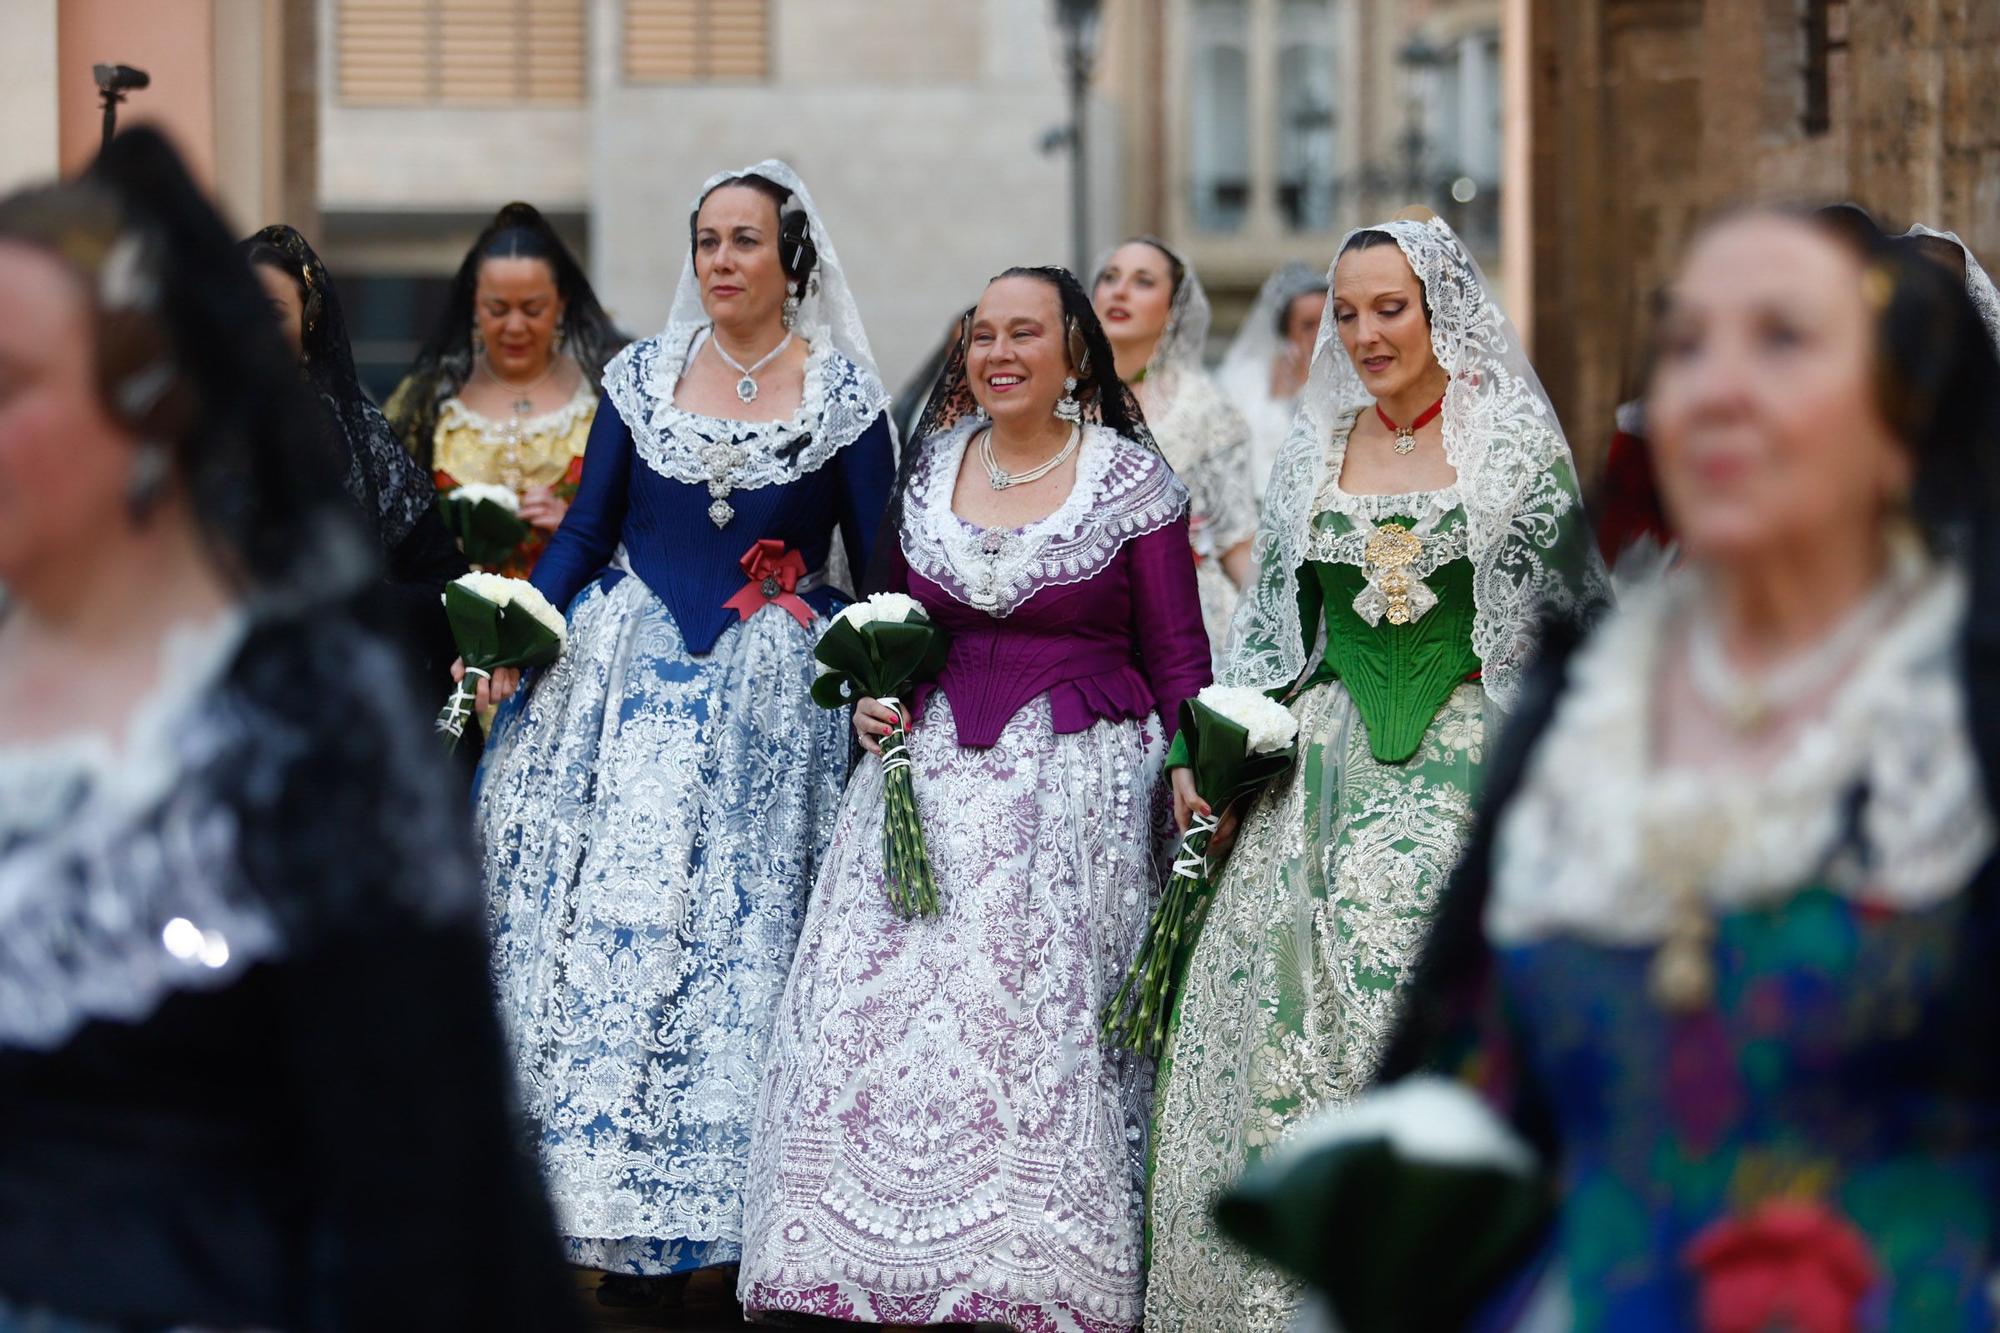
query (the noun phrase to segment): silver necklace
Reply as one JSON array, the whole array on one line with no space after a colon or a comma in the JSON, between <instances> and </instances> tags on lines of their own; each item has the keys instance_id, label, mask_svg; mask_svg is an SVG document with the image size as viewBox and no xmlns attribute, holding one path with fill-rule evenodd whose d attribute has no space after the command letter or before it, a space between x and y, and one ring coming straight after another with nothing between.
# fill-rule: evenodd
<instances>
[{"instance_id":1,"label":"silver necklace","mask_svg":"<svg viewBox=\"0 0 2000 1333\"><path fill-rule=\"evenodd\" d=\"M479 364L481 370L497 384L513 392L515 396L511 405L514 417L523 418L533 414L533 392L552 377L560 359L552 354L541 374L524 384L510 380L500 374L493 368L489 356L482 353Z\"/></svg>"},{"instance_id":2,"label":"silver necklace","mask_svg":"<svg viewBox=\"0 0 2000 1333\"><path fill-rule=\"evenodd\" d=\"M730 355L712 331L709 342L726 363L741 376L735 387L736 393L740 401L746 404L754 402L759 395L759 387L753 376L769 364L789 346L793 339L792 333L787 332L783 339L767 354L747 368Z\"/></svg>"},{"instance_id":3,"label":"silver necklace","mask_svg":"<svg viewBox=\"0 0 2000 1333\"><path fill-rule=\"evenodd\" d=\"M1012 487L1031 483L1047 475L1073 455L1078 448L1081 438L1081 425L1072 425L1067 442L1060 451L1039 465L1019 473L1010 473L1000 466L993 451L991 427L984 429L980 437L981 456L991 488L996 491L1003 491Z\"/></svg>"},{"instance_id":4,"label":"silver necklace","mask_svg":"<svg viewBox=\"0 0 2000 1333\"><path fill-rule=\"evenodd\" d=\"M1892 578L1863 602L1835 630L1810 647L1749 678L1728 662L1715 614L1699 607L1691 617L1687 643L1689 679L1697 694L1737 731L1756 732L1768 726L1785 708L1821 691L1853 658L1900 604L1908 590L1905 580Z\"/></svg>"}]
</instances>

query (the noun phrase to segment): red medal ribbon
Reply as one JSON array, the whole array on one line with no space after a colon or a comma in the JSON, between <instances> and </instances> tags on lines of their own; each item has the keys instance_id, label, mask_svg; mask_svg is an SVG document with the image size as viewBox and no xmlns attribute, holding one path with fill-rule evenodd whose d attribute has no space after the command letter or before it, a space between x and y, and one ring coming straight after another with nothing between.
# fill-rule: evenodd
<instances>
[{"instance_id":1,"label":"red medal ribbon","mask_svg":"<svg viewBox=\"0 0 2000 1333\"><path fill-rule=\"evenodd\" d=\"M790 614L803 626L810 628L813 617L812 608L794 593L797 585L807 572L803 556L776 539L760 539L747 550L739 562L748 580L745 586L724 604L727 609L735 610L742 621L769 605L774 603Z\"/></svg>"},{"instance_id":2,"label":"red medal ribbon","mask_svg":"<svg viewBox=\"0 0 2000 1333\"><path fill-rule=\"evenodd\" d=\"M1443 396L1418 416L1407 429L1412 433L1420 429L1436 418L1441 413L1444 402ZM1393 434L1401 433L1404 429L1393 422L1377 402L1375 410L1382 424Z\"/></svg>"}]
</instances>

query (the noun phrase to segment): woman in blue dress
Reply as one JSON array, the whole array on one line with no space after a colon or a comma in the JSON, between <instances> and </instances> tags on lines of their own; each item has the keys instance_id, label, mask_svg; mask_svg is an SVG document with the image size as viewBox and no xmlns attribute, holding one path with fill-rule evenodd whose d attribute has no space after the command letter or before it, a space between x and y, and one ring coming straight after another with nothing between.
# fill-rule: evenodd
<instances>
[{"instance_id":1,"label":"woman in blue dress","mask_svg":"<svg viewBox=\"0 0 2000 1333\"><path fill-rule=\"evenodd\" d=\"M608 1304L652 1304L693 1270L738 1260L747 1145L768 1031L848 771L847 717L812 704L815 640L842 600L828 563L865 570L895 470L888 401L837 256L802 181L781 161L711 178L690 216L691 246L665 332L630 346L608 366L577 498L532 580L569 617L568 649L496 717L478 797L499 992L527 1108L538 1122L544 1170L573 1263L608 1271L598 1296ZM498 671L485 694L507 697L517 682Z\"/></svg>"}]
</instances>

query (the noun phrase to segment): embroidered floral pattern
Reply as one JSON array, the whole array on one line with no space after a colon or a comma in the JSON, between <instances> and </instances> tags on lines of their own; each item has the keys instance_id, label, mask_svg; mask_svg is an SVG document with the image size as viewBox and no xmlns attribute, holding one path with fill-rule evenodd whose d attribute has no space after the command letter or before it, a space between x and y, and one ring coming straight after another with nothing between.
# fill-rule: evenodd
<instances>
[{"instance_id":1,"label":"embroidered floral pattern","mask_svg":"<svg viewBox=\"0 0 2000 1333\"><path fill-rule=\"evenodd\" d=\"M698 485L719 484L725 493L784 484L815 472L866 431L889 404L889 395L875 376L837 351L830 342L815 343L806 361L801 403L792 418L772 421L743 421L714 418L680 409L672 399L693 338L702 331L700 326L683 326L631 344L606 367L604 389L630 429L638 456L664 477Z\"/></svg>"},{"instance_id":2,"label":"embroidered floral pattern","mask_svg":"<svg viewBox=\"0 0 2000 1333\"><path fill-rule=\"evenodd\" d=\"M1158 880L1164 816L1158 781L1166 744L1156 722L1101 722L1078 734L1056 734L1045 698L1018 713L991 749L959 747L948 699L939 694L910 738L920 810L943 901L942 916L911 921L893 915L883 889L881 765L870 758L855 772L813 901L774 1035L751 1165L742 1290L747 1307L904 1322L1000 1322L1018 1330L1127 1331L1138 1323L1142 1282L1140 1245L1145 1126L1151 1086L1150 1063L1100 1044L1096 1025L1142 935Z\"/></svg>"},{"instance_id":3,"label":"embroidered floral pattern","mask_svg":"<svg viewBox=\"0 0 2000 1333\"><path fill-rule=\"evenodd\" d=\"M510 1030L524 1103L540 1129L544 1174L574 1261L650 1274L733 1260L740 1246L743 1174L763 1053L820 852L831 828L847 760L847 719L811 703L813 629L773 612L728 628L709 656L690 657L671 616L637 577L599 582L572 606L569 650L494 727L479 802L501 1012Z\"/></svg>"},{"instance_id":4,"label":"embroidered floral pattern","mask_svg":"<svg viewBox=\"0 0 2000 1333\"><path fill-rule=\"evenodd\" d=\"M1223 1240L1209 1219L1209 1206L1220 1189L1321 1107L1360 1092L1374 1072L1443 888L1467 835L1484 743L1485 701L1477 684L1460 685L1427 731L1417 754L1403 765L1374 760L1366 730L1341 683L1315 686L1292 705L1301 723L1301 757L1293 772L1252 806L1189 964L1177 1025L1163 1060L1155 1112L1150 1224L1153 1245L1146 1313L1147 1330L1241 1330L1270 1333L1289 1328L1303 1291Z\"/></svg>"}]
</instances>

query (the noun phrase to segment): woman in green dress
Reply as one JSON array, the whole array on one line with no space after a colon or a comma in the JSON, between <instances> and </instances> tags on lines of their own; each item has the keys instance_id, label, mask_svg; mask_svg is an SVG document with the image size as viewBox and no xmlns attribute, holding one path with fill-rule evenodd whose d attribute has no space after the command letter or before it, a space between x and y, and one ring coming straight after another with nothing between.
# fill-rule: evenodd
<instances>
[{"instance_id":1,"label":"woman in green dress","mask_svg":"<svg viewBox=\"0 0 2000 1333\"><path fill-rule=\"evenodd\" d=\"M1224 683L1270 690L1288 702L1301 724L1298 763L1249 806L1184 977L1155 1095L1147 1329L1282 1329L1295 1315L1299 1290L1219 1236L1208 1213L1216 1193L1318 1108L1351 1096L1369 1083L1439 897L1468 833L1490 729L1509 704L1543 612L1586 616L1607 597L1604 576L1581 515L1573 464L1559 425L1515 333L1459 239L1441 219L1393 221L1350 234L1330 273L1330 292L1300 410L1274 469L1255 546L1256 577L1237 613ZM1175 771L1177 814L1204 808L1182 767Z\"/></svg>"}]
</instances>

